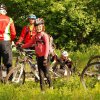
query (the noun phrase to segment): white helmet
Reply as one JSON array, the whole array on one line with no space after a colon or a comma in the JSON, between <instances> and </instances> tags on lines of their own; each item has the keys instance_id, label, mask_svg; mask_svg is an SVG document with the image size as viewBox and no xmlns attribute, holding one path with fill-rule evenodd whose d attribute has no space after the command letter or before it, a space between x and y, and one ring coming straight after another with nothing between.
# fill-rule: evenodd
<instances>
[{"instance_id":1,"label":"white helmet","mask_svg":"<svg viewBox=\"0 0 100 100\"><path fill-rule=\"evenodd\" d=\"M62 54L62 56L67 57L69 55L67 51L63 51Z\"/></svg>"},{"instance_id":2,"label":"white helmet","mask_svg":"<svg viewBox=\"0 0 100 100\"><path fill-rule=\"evenodd\" d=\"M5 5L4 4L0 4L0 14L4 14L3 15L7 14L7 9Z\"/></svg>"}]
</instances>

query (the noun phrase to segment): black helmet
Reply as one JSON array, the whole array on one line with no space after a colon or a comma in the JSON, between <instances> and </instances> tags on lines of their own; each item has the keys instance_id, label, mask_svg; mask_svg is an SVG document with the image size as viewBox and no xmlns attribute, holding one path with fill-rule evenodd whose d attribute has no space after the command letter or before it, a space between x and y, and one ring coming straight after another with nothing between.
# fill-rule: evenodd
<instances>
[{"instance_id":1,"label":"black helmet","mask_svg":"<svg viewBox=\"0 0 100 100\"><path fill-rule=\"evenodd\" d=\"M0 6L0 10L5 9L3 10L7 10L6 6L5 5L1 3Z\"/></svg>"}]
</instances>

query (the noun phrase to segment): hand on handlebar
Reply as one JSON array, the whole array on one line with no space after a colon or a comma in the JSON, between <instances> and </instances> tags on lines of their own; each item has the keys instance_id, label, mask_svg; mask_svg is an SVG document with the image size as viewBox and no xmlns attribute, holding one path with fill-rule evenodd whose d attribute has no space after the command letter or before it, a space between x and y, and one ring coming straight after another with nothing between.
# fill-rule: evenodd
<instances>
[{"instance_id":1,"label":"hand on handlebar","mask_svg":"<svg viewBox=\"0 0 100 100\"><path fill-rule=\"evenodd\" d=\"M17 44L17 46L16 46L18 50L23 51L22 44Z\"/></svg>"}]
</instances>

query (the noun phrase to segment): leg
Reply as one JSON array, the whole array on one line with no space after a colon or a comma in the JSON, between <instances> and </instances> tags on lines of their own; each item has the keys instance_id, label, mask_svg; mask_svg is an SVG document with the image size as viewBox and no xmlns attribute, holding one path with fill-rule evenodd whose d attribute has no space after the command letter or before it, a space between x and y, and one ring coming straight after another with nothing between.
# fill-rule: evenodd
<instances>
[{"instance_id":1,"label":"leg","mask_svg":"<svg viewBox=\"0 0 100 100\"><path fill-rule=\"evenodd\" d=\"M1 55L0 55L0 79L2 78L2 71L1 71ZM1 54L1 53L0 53Z\"/></svg>"},{"instance_id":2,"label":"leg","mask_svg":"<svg viewBox=\"0 0 100 100\"><path fill-rule=\"evenodd\" d=\"M7 74L9 72L12 66L12 52L11 45L10 41L4 41L2 44L2 50L3 50L2 54L3 58L3 62L7 69Z\"/></svg>"},{"instance_id":3,"label":"leg","mask_svg":"<svg viewBox=\"0 0 100 100\"><path fill-rule=\"evenodd\" d=\"M51 76L50 78L49 69L49 61L48 59L47 66L43 66L43 68L42 68L45 76L47 79L49 86L50 87L52 87ZM43 57L43 59L44 59L44 58Z\"/></svg>"},{"instance_id":4,"label":"leg","mask_svg":"<svg viewBox=\"0 0 100 100\"><path fill-rule=\"evenodd\" d=\"M49 87L52 87L51 76L50 78L49 70L48 66L45 66L44 69L44 74L47 79L47 81L49 85Z\"/></svg>"},{"instance_id":5,"label":"leg","mask_svg":"<svg viewBox=\"0 0 100 100\"><path fill-rule=\"evenodd\" d=\"M43 66L43 57L37 57L38 68L40 80L40 86L41 90L44 90L44 84L45 86L44 81L44 76L42 68Z\"/></svg>"},{"instance_id":6,"label":"leg","mask_svg":"<svg viewBox=\"0 0 100 100\"><path fill-rule=\"evenodd\" d=\"M41 90L44 90L45 89L44 85L45 87L44 80L44 76L43 72L39 67L39 72L40 82L40 86Z\"/></svg>"},{"instance_id":7,"label":"leg","mask_svg":"<svg viewBox=\"0 0 100 100\"><path fill-rule=\"evenodd\" d=\"M2 63L2 51L3 53L2 48L2 42L0 42L0 66Z\"/></svg>"}]
</instances>

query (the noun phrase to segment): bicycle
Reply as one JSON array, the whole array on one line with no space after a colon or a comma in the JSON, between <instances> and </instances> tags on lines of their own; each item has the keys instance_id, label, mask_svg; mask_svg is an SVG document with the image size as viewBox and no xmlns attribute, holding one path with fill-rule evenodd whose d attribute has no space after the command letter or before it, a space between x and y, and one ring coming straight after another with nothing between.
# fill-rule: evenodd
<instances>
[{"instance_id":1,"label":"bicycle","mask_svg":"<svg viewBox=\"0 0 100 100\"><path fill-rule=\"evenodd\" d=\"M63 62L58 62L60 63L56 63L53 65L51 65L51 69L49 70L51 74L51 78L53 79L60 78L67 78L67 79L71 76L71 72L67 65ZM64 69L60 69L60 65L61 65L65 68Z\"/></svg>"},{"instance_id":2,"label":"bicycle","mask_svg":"<svg viewBox=\"0 0 100 100\"><path fill-rule=\"evenodd\" d=\"M17 52L18 52L15 64L15 68L14 66L8 74L5 80L7 84L9 81L9 79L12 75L13 76L12 80L10 82L15 83L24 84L26 76L25 68L26 64L30 64L29 65L31 69L31 70L30 74L34 75L31 77L36 77L34 78L39 79L37 68L37 64L36 61L33 60L32 57L34 54L35 56L34 51L35 50L25 49L17 48Z\"/></svg>"},{"instance_id":3,"label":"bicycle","mask_svg":"<svg viewBox=\"0 0 100 100\"><path fill-rule=\"evenodd\" d=\"M87 64L87 65L94 62L100 62L100 55L94 55L96 56L91 56Z\"/></svg>"},{"instance_id":4,"label":"bicycle","mask_svg":"<svg viewBox=\"0 0 100 100\"><path fill-rule=\"evenodd\" d=\"M82 85L83 85L85 89L90 88L92 88L96 86L94 85L98 82L99 84L100 80L100 58L99 60L100 56L99 55L97 56L92 56L89 60L87 64L83 70L81 74L80 79L82 83Z\"/></svg>"}]
</instances>

